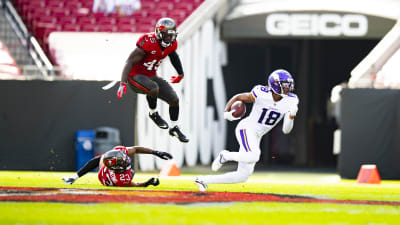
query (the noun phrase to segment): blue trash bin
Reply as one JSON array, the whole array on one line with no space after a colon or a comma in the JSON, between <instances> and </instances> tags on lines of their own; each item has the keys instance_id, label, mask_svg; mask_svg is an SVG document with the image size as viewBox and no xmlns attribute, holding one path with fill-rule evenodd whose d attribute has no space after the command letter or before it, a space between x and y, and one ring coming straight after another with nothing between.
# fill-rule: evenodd
<instances>
[{"instance_id":1,"label":"blue trash bin","mask_svg":"<svg viewBox=\"0 0 400 225\"><path fill-rule=\"evenodd\" d=\"M85 165L88 161L94 157L94 149L95 131L93 130L79 130L77 131L76 132L75 140L76 154L76 162L77 170L78 170Z\"/></svg>"}]
</instances>

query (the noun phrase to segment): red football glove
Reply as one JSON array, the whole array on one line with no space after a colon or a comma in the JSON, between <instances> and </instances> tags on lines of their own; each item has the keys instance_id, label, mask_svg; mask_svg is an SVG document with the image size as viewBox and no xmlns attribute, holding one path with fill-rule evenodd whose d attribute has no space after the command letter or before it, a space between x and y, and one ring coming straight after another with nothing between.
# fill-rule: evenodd
<instances>
[{"instance_id":1,"label":"red football glove","mask_svg":"<svg viewBox=\"0 0 400 225\"><path fill-rule=\"evenodd\" d=\"M180 74L182 75L172 76L171 79L171 83L178 83L183 79L184 75L185 74Z\"/></svg>"},{"instance_id":2,"label":"red football glove","mask_svg":"<svg viewBox=\"0 0 400 225\"><path fill-rule=\"evenodd\" d=\"M112 149L115 150L127 150L125 146L116 146Z\"/></svg>"},{"instance_id":3,"label":"red football glove","mask_svg":"<svg viewBox=\"0 0 400 225\"><path fill-rule=\"evenodd\" d=\"M123 82L120 82L120 86L119 86L117 94L118 98L118 99L122 98L123 95L126 94L127 90L127 84Z\"/></svg>"}]
</instances>

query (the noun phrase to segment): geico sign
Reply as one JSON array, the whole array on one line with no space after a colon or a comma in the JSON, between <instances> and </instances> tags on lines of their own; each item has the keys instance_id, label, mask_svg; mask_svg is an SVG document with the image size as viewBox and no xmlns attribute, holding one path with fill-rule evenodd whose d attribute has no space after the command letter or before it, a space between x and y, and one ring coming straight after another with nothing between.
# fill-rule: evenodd
<instances>
[{"instance_id":1,"label":"geico sign","mask_svg":"<svg viewBox=\"0 0 400 225\"><path fill-rule=\"evenodd\" d=\"M299 36L342 36L340 35L349 36L362 36L366 34L368 29L368 21L366 17L362 15L348 14L343 15L335 14L290 14L281 13L277 14L271 14L266 17L266 31L271 35L277 35L282 36L286 35Z\"/></svg>"}]
</instances>

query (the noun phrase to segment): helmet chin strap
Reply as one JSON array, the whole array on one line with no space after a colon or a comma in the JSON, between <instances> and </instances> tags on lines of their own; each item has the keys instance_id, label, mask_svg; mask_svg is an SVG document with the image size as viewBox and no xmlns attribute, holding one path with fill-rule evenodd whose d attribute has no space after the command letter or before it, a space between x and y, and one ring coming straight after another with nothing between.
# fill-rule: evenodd
<instances>
[{"instance_id":1,"label":"helmet chin strap","mask_svg":"<svg viewBox=\"0 0 400 225\"><path fill-rule=\"evenodd\" d=\"M161 41L162 48L163 46L165 48L170 46L170 43L166 43L163 41Z\"/></svg>"}]
</instances>

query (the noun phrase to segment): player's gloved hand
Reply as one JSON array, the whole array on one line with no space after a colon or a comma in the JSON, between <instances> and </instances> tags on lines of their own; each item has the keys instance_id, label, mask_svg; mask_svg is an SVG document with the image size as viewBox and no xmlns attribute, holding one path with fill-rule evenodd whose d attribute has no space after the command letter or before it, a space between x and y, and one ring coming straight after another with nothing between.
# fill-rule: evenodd
<instances>
[{"instance_id":1,"label":"player's gloved hand","mask_svg":"<svg viewBox=\"0 0 400 225\"><path fill-rule=\"evenodd\" d=\"M144 185L146 186L144 187L150 186L148 185L158 186L160 183L158 178L153 178L155 177L151 178L147 181L146 181Z\"/></svg>"},{"instance_id":2,"label":"player's gloved hand","mask_svg":"<svg viewBox=\"0 0 400 225\"><path fill-rule=\"evenodd\" d=\"M296 105L291 105L289 109L289 113L292 117L296 116L298 109L297 103Z\"/></svg>"},{"instance_id":3,"label":"player's gloved hand","mask_svg":"<svg viewBox=\"0 0 400 225\"><path fill-rule=\"evenodd\" d=\"M122 98L123 95L126 94L127 90L127 84L124 82L120 82L120 85L117 92L118 99Z\"/></svg>"},{"instance_id":4,"label":"player's gloved hand","mask_svg":"<svg viewBox=\"0 0 400 225\"><path fill-rule=\"evenodd\" d=\"M224 119L231 121L237 120L241 118L239 117L235 117L231 114L235 111L233 110L229 111L225 111L224 114Z\"/></svg>"},{"instance_id":5,"label":"player's gloved hand","mask_svg":"<svg viewBox=\"0 0 400 225\"><path fill-rule=\"evenodd\" d=\"M184 75L185 74L181 74L176 76L171 76L171 83L178 83L183 79Z\"/></svg>"},{"instance_id":6,"label":"player's gloved hand","mask_svg":"<svg viewBox=\"0 0 400 225\"><path fill-rule=\"evenodd\" d=\"M155 151L153 150L152 154L153 154L157 156L162 159L167 160L174 158L172 156L172 155L166 152Z\"/></svg>"}]
</instances>

